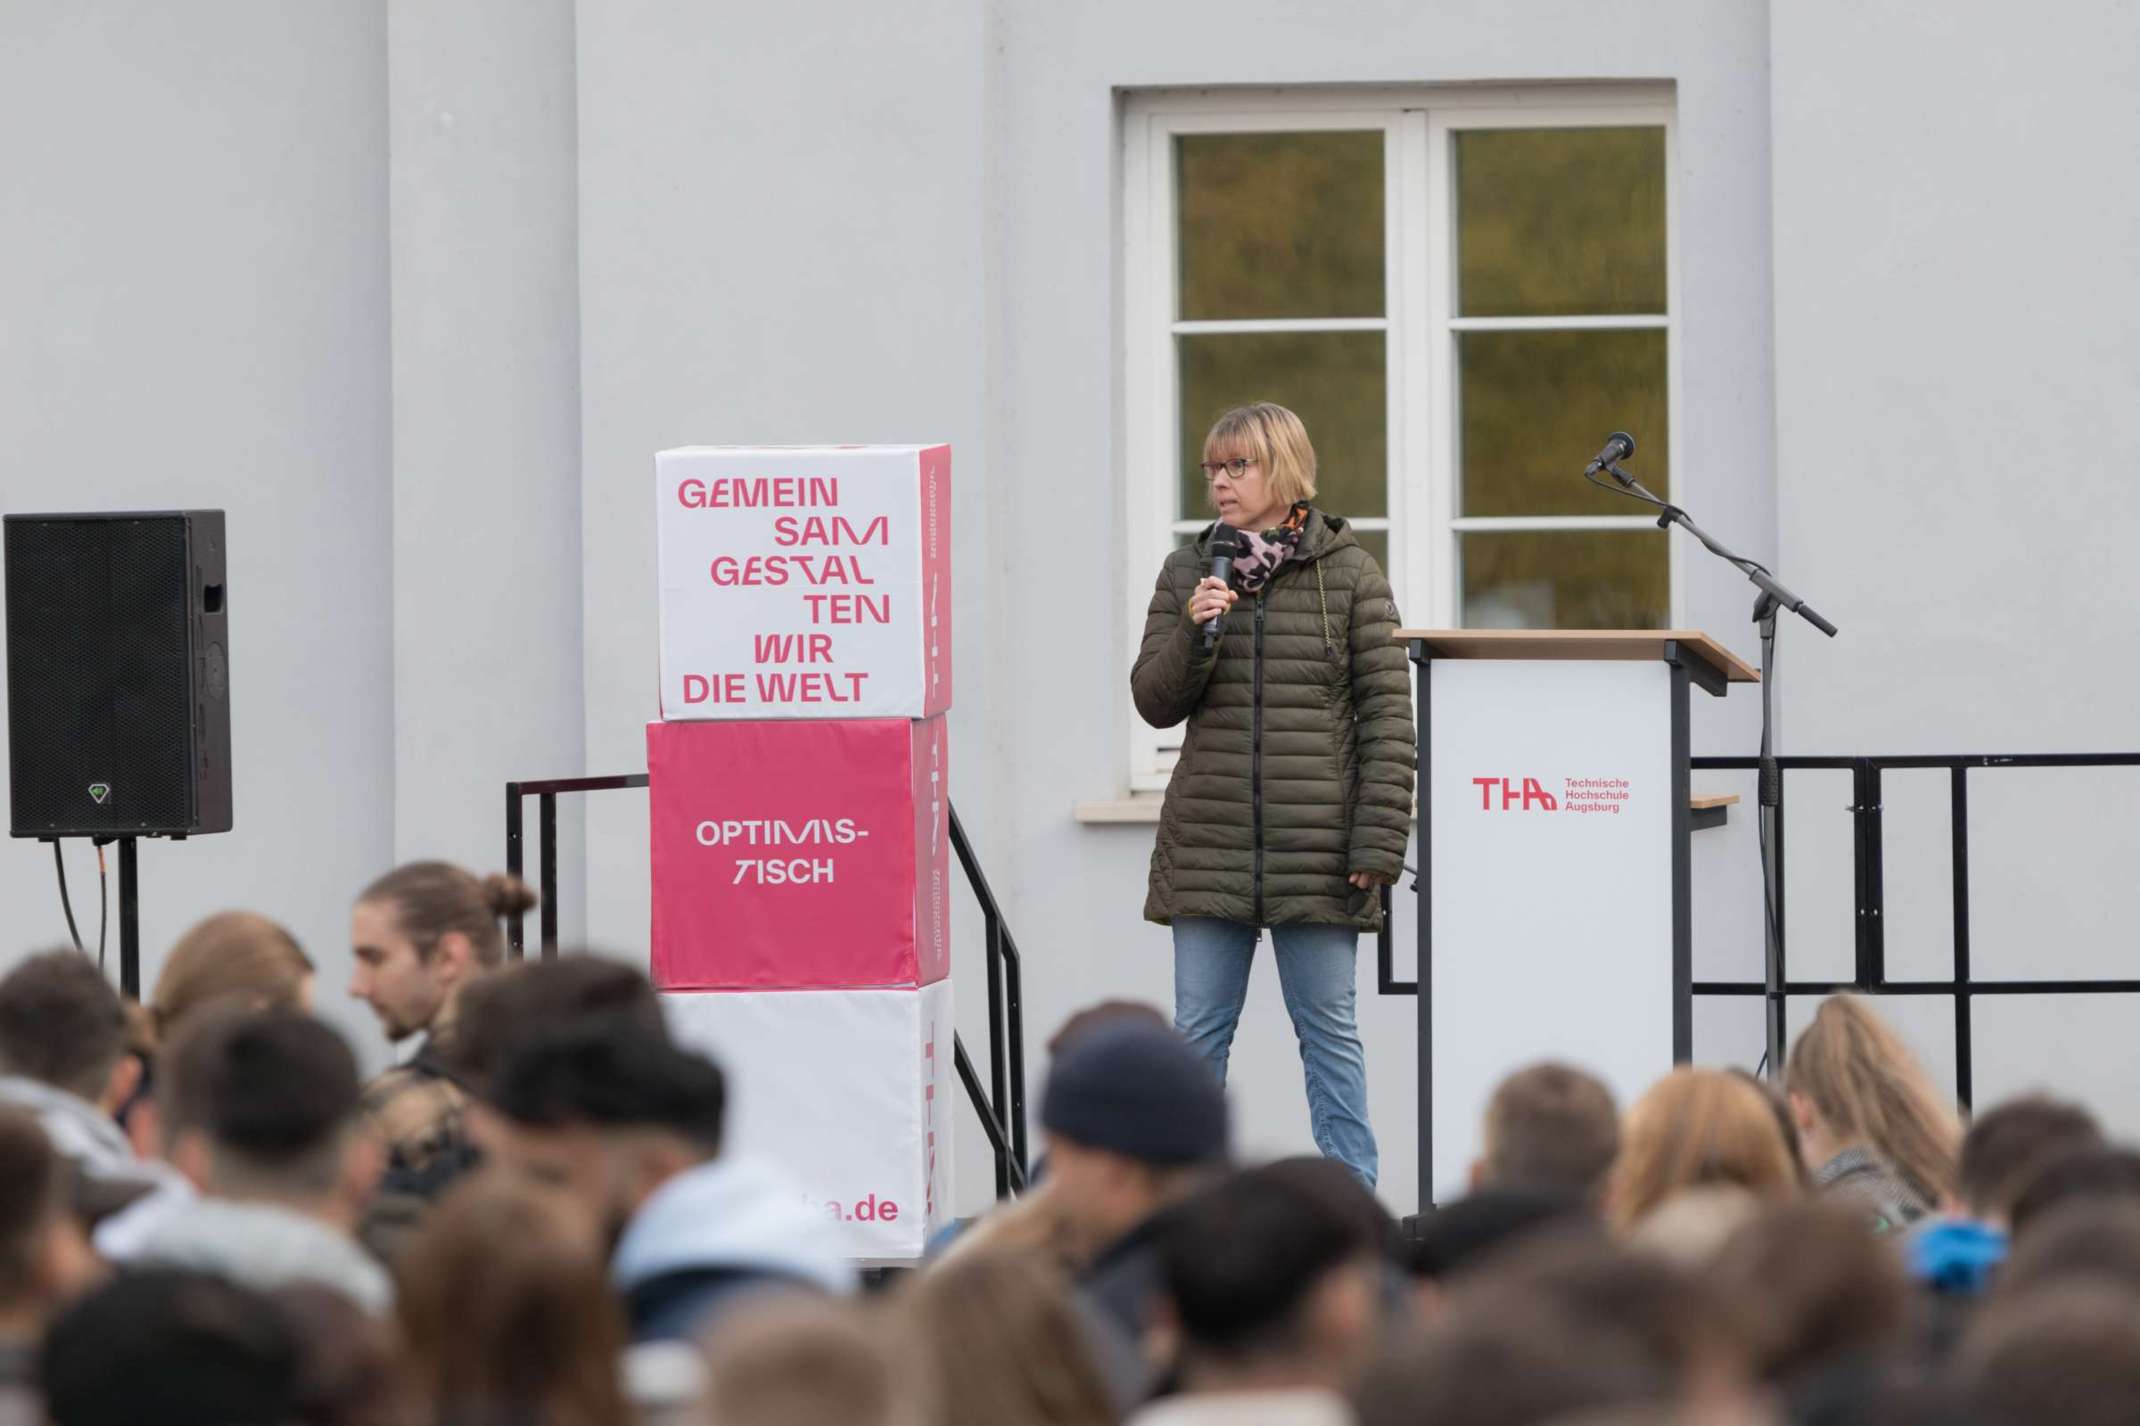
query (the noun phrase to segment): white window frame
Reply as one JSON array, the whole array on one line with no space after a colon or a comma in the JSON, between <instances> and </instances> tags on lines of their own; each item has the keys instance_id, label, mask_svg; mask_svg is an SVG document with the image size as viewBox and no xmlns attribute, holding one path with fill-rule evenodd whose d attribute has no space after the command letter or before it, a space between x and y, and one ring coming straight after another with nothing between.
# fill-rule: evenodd
<instances>
[{"instance_id":1,"label":"white window frame","mask_svg":"<svg viewBox=\"0 0 2140 1426\"><path fill-rule=\"evenodd\" d=\"M1461 605L1458 537L1472 531L1640 529L1654 524L1650 516L1458 517L1459 462L1455 346L1462 331L1662 328L1667 334L1668 419L1674 496L1691 498L1695 488L1681 437L1676 114L1670 85L1567 85L1151 91L1127 96L1122 115L1122 468L1125 475L1126 631L1130 658L1139 646L1153 579L1179 533L1202 528L1208 519L1175 519L1179 434L1176 336L1218 332L1379 331L1386 333L1388 515L1353 520L1356 529L1389 529L1389 574L1407 625L1447 628ZM1456 288L1453 133L1469 129L1639 126L1663 128L1666 166L1667 309L1662 316L1459 318L1453 314ZM1376 130L1384 134L1385 314L1380 318L1178 321L1174 141L1180 134ZM1153 730L1131 711L1130 792L1163 790L1178 753L1181 729ZM1682 623L1681 541L1667 545L1670 622Z\"/></svg>"}]
</instances>

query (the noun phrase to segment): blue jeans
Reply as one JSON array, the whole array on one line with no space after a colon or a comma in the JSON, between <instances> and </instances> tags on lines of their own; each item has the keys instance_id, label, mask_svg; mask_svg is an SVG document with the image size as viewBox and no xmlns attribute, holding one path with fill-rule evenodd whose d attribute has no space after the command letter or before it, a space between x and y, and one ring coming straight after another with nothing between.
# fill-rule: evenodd
<instances>
[{"instance_id":1,"label":"blue jeans","mask_svg":"<svg viewBox=\"0 0 2140 1426\"><path fill-rule=\"evenodd\" d=\"M1368 1118L1364 1051L1355 1023L1355 961L1359 932L1343 926L1291 924L1271 928L1283 998L1298 1038L1314 1140L1324 1156L1339 1161L1371 1188L1377 1180L1378 1152ZM1223 1084L1229 1052L1246 995L1254 952L1262 933L1253 925L1220 919L1174 918L1175 1027L1210 1063Z\"/></svg>"}]
</instances>

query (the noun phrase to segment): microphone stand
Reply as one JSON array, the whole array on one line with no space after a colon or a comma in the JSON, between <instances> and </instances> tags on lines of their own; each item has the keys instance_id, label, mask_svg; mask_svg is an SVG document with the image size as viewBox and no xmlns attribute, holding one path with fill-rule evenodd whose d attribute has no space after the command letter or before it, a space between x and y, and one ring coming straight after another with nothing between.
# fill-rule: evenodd
<instances>
[{"instance_id":1,"label":"microphone stand","mask_svg":"<svg viewBox=\"0 0 2140 1426\"><path fill-rule=\"evenodd\" d=\"M1661 530L1677 524L1717 556L1740 570L1759 591L1752 611L1760 642L1761 724L1757 780L1757 819L1761 852L1764 905L1765 1058L1771 1078L1780 1078L1783 1070L1784 1026L1781 928L1778 917L1777 858L1780 854L1781 774L1773 751L1772 710L1778 609L1791 611L1831 638L1839 631L1757 562L1732 552L1698 526L1683 509L1650 493L1614 462L1598 461L1585 471L1585 478L1601 488L1648 503L1661 511L1656 523ZM1614 478L1617 488L1595 478L1600 467Z\"/></svg>"}]
</instances>

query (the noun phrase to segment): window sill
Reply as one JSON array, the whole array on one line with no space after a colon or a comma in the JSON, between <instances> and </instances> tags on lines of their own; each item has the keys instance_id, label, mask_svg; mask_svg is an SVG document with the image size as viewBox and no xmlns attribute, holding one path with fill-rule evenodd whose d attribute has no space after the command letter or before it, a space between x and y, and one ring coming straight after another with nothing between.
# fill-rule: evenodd
<instances>
[{"instance_id":1,"label":"window sill","mask_svg":"<svg viewBox=\"0 0 2140 1426\"><path fill-rule=\"evenodd\" d=\"M1073 815L1075 821L1086 825L1131 824L1155 825L1160 819L1164 796L1157 793L1144 793L1111 800L1085 801L1074 804Z\"/></svg>"}]
</instances>

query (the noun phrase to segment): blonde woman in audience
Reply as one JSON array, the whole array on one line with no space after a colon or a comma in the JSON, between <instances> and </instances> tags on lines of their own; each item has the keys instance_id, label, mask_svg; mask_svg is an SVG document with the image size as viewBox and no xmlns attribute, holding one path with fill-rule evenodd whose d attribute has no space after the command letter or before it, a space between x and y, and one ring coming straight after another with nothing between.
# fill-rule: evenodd
<instances>
[{"instance_id":1,"label":"blonde woman in audience","mask_svg":"<svg viewBox=\"0 0 2140 1426\"><path fill-rule=\"evenodd\" d=\"M598 1227L565 1192L493 1171L466 1179L444 1198L414 1234L399 1261L396 1306L408 1378L427 1423L524 1422L554 1426L628 1426L633 1419L620 1372L627 1340L623 1312L607 1281Z\"/></svg>"},{"instance_id":2,"label":"blonde woman in audience","mask_svg":"<svg viewBox=\"0 0 2140 1426\"><path fill-rule=\"evenodd\" d=\"M910 1340L906 1349L933 1368L942 1407L937 1426L1112 1426L1118 1418L1106 1384L1091 1355L1086 1329L1074 1306L1068 1279L1031 1253L983 1251L961 1254L919 1277L893 1304L893 1318Z\"/></svg>"},{"instance_id":3,"label":"blonde woman in audience","mask_svg":"<svg viewBox=\"0 0 2140 1426\"><path fill-rule=\"evenodd\" d=\"M148 1004L158 1038L167 1038L179 1019L206 1004L231 1000L251 1008L312 1010L315 967L292 934L277 922L252 912L233 910L211 915L188 930L167 955Z\"/></svg>"},{"instance_id":4,"label":"blonde woman in audience","mask_svg":"<svg viewBox=\"0 0 2140 1426\"><path fill-rule=\"evenodd\" d=\"M1692 1189L1731 1185L1757 1199L1790 1199L1799 1193L1799 1173L1770 1107L1755 1087L1724 1071L1681 1066L1663 1078L1633 1105L1624 1124L1621 1151L1606 1188L1606 1216L1617 1232L1632 1232L1673 1196Z\"/></svg>"},{"instance_id":5,"label":"blonde woman in audience","mask_svg":"<svg viewBox=\"0 0 2140 1426\"><path fill-rule=\"evenodd\" d=\"M932 1405L933 1389L924 1364L895 1349L891 1334L878 1319L850 1301L801 1295L768 1299L722 1319L706 1340L707 1422L717 1426L930 1426L942 1418Z\"/></svg>"},{"instance_id":6,"label":"blonde woman in audience","mask_svg":"<svg viewBox=\"0 0 2140 1426\"><path fill-rule=\"evenodd\" d=\"M1864 1208L1876 1232L1896 1231L1917 1221L1943 1201L1958 1196L1958 1163L1962 1132L1956 1110L1939 1091L1893 1029L1860 996L1836 995L1827 999L1789 1053L1785 1081L1806 1164L1821 1192L1846 1197Z\"/></svg>"}]
</instances>

